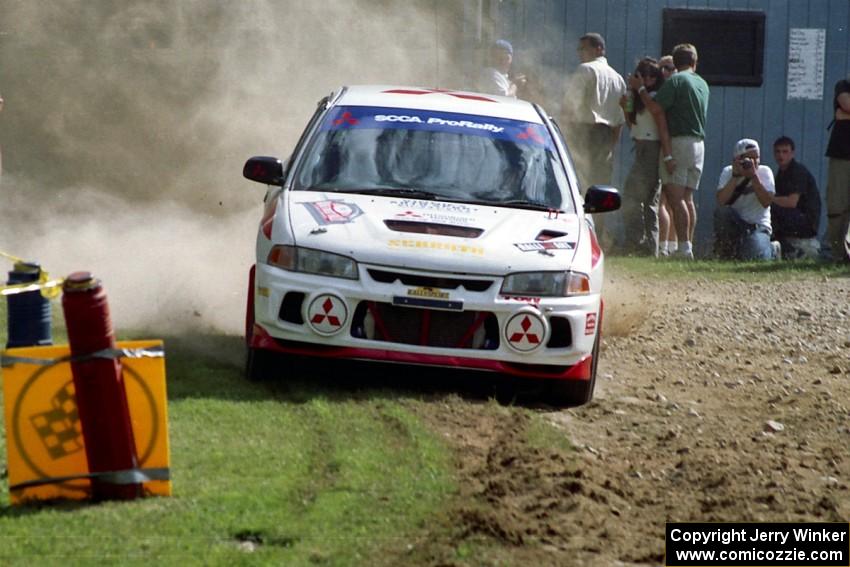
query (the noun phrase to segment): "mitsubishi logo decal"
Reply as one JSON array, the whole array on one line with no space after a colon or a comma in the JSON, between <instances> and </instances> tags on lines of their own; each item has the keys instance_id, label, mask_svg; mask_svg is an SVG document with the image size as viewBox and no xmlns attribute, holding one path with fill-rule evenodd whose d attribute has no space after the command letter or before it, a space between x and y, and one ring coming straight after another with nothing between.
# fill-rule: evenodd
<instances>
[{"instance_id":1,"label":"mitsubishi logo decal","mask_svg":"<svg viewBox=\"0 0 850 567\"><path fill-rule=\"evenodd\" d=\"M341 331L346 322L348 314L345 303L339 298L335 296L326 294L318 296L312 300L309 306L307 315L310 326L318 333L324 335L331 335Z\"/></svg>"},{"instance_id":2,"label":"mitsubishi logo decal","mask_svg":"<svg viewBox=\"0 0 850 567\"><path fill-rule=\"evenodd\" d=\"M351 112L345 111L340 118L333 121L334 125L339 126L344 124L351 125L357 125L360 121L352 116Z\"/></svg>"},{"instance_id":3,"label":"mitsubishi logo decal","mask_svg":"<svg viewBox=\"0 0 850 567\"><path fill-rule=\"evenodd\" d=\"M505 336L510 346L516 350L523 352L529 352L538 348L543 342L546 330L543 320L537 315L530 312L520 312L512 317L505 326Z\"/></svg>"},{"instance_id":4,"label":"mitsubishi logo decal","mask_svg":"<svg viewBox=\"0 0 850 567\"><path fill-rule=\"evenodd\" d=\"M531 140L540 144L544 144L544 139L536 132L532 126L528 126L523 133L518 134L516 138L523 140Z\"/></svg>"},{"instance_id":5,"label":"mitsubishi logo decal","mask_svg":"<svg viewBox=\"0 0 850 567\"><path fill-rule=\"evenodd\" d=\"M328 324L334 327L339 327L341 325L338 317L332 314L332 311L334 306L331 299L328 297L322 305L323 314L315 314L311 320L311 323L320 324L327 318Z\"/></svg>"}]
</instances>

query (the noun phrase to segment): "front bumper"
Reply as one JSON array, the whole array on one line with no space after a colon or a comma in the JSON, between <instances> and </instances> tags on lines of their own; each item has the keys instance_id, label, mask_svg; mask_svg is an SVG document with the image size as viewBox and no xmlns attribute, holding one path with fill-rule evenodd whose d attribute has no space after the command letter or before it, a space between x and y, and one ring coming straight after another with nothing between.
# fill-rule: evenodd
<instances>
[{"instance_id":1,"label":"front bumper","mask_svg":"<svg viewBox=\"0 0 850 567\"><path fill-rule=\"evenodd\" d=\"M396 269L380 266L361 265L361 278L355 281L290 272L259 263L252 278L253 311L249 315L248 346L281 352L330 358L370 360L491 371L524 377L584 380L590 379L592 349L601 315L600 293L564 298L519 298L500 295L502 277L474 276Z\"/></svg>"}]
</instances>

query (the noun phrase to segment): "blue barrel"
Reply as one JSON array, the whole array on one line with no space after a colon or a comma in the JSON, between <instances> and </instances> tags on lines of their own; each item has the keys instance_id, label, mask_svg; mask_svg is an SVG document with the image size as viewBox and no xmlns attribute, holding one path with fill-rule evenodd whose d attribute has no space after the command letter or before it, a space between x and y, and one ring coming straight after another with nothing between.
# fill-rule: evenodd
<instances>
[{"instance_id":1,"label":"blue barrel","mask_svg":"<svg viewBox=\"0 0 850 567\"><path fill-rule=\"evenodd\" d=\"M29 292L7 295L8 310L7 315L7 348L46 345L52 345L51 327L52 317L50 301L43 297L39 290ZM8 284L30 283L38 281L41 274L40 264L25 262L17 262L9 273Z\"/></svg>"}]
</instances>

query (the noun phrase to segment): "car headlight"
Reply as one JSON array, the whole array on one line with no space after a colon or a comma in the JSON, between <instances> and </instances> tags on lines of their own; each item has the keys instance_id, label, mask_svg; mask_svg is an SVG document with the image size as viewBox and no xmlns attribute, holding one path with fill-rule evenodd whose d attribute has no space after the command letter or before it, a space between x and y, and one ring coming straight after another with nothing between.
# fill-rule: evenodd
<instances>
[{"instance_id":1,"label":"car headlight","mask_svg":"<svg viewBox=\"0 0 850 567\"><path fill-rule=\"evenodd\" d=\"M590 281L588 275L576 272L567 271L565 272L532 272L509 274L503 281L501 293L507 295L523 295L560 297L586 294L590 293Z\"/></svg>"},{"instance_id":2,"label":"car headlight","mask_svg":"<svg viewBox=\"0 0 850 567\"><path fill-rule=\"evenodd\" d=\"M318 250L294 246L282 245L274 245L267 258L267 263L286 270L355 280L360 278L356 261L348 257Z\"/></svg>"}]
</instances>

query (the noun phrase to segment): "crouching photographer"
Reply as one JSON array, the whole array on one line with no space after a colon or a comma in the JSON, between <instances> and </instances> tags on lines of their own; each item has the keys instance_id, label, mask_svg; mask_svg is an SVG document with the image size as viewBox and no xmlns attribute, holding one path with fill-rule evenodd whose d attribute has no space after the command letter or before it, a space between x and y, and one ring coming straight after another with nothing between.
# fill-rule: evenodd
<instances>
[{"instance_id":1,"label":"crouching photographer","mask_svg":"<svg viewBox=\"0 0 850 567\"><path fill-rule=\"evenodd\" d=\"M775 191L774 177L770 168L759 163L760 156L758 143L751 139L742 139L735 144L732 164L724 168L720 176L716 197L718 206L714 212L715 254L721 259L755 260L770 260L776 257L770 240L771 234L771 224L770 207Z\"/></svg>"}]
</instances>

